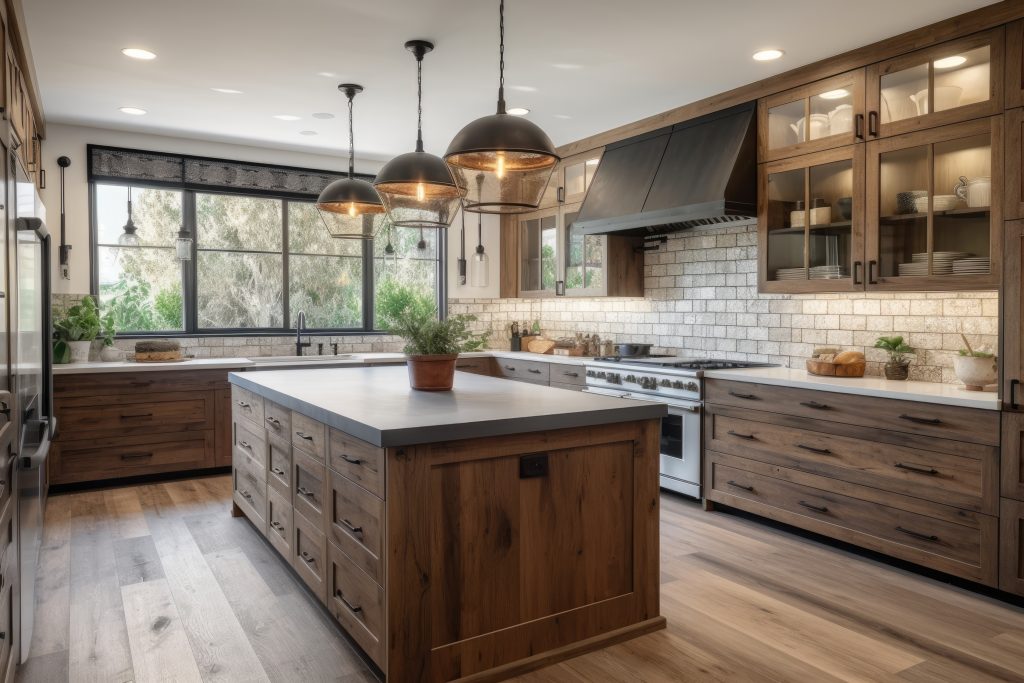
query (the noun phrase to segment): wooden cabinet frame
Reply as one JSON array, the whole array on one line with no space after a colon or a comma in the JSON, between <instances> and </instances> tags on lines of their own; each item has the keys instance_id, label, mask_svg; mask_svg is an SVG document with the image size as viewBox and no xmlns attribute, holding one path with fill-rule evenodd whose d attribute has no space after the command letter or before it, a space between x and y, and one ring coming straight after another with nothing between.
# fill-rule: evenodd
<instances>
[{"instance_id":1,"label":"wooden cabinet frame","mask_svg":"<svg viewBox=\"0 0 1024 683\"><path fill-rule=\"evenodd\" d=\"M1024 108L1008 109L1004 116L1006 132L1006 147L1004 182L1006 195L1005 209L1005 218L1008 220L1024 218Z\"/></svg>"},{"instance_id":2,"label":"wooden cabinet frame","mask_svg":"<svg viewBox=\"0 0 1024 683\"><path fill-rule=\"evenodd\" d=\"M1001 342L1000 361L1001 375L1000 388L1004 410L1024 410L1024 361L1024 347L1021 340L1021 334L1024 329L1024 296L1022 292L1024 265L1024 220L1007 221L1004 226L1003 247L1004 258L1003 285L1000 297L1000 338Z\"/></svg>"},{"instance_id":3,"label":"wooden cabinet frame","mask_svg":"<svg viewBox=\"0 0 1024 683\"><path fill-rule=\"evenodd\" d=\"M1004 498L1001 502L1000 519L1000 535L999 588L1005 591L1024 596L1024 502Z\"/></svg>"},{"instance_id":4,"label":"wooden cabinet frame","mask_svg":"<svg viewBox=\"0 0 1024 683\"><path fill-rule=\"evenodd\" d=\"M1001 453L1001 482L1000 493L1003 498L1010 498L1020 501L1024 501L1024 413L1003 412L1002 416L1001 429L1002 434Z\"/></svg>"},{"instance_id":5,"label":"wooden cabinet frame","mask_svg":"<svg viewBox=\"0 0 1024 683\"><path fill-rule=\"evenodd\" d=\"M1005 105L1007 109L1024 106L1024 18L1006 26L1006 59L1005 64L1006 80Z\"/></svg>"}]
</instances>

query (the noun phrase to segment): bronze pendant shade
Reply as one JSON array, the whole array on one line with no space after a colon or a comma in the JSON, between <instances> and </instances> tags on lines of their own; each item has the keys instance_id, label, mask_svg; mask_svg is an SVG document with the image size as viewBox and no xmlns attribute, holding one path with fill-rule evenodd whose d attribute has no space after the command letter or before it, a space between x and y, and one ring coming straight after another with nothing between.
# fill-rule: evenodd
<instances>
[{"instance_id":1,"label":"bronze pendant shade","mask_svg":"<svg viewBox=\"0 0 1024 683\"><path fill-rule=\"evenodd\" d=\"M555 167L560 160L549 137L539 126L523 118L506 114L504 96L504 0L499 1L500 35L499 91L496 114L480 118L466 125L451 142L445 156L457 184L467 188L479 173L484 175L482 189L476 201L468 200L464 204L464 210L480 213L515 214L531 211L538 207Z\"/></svg>"},{"instance_id":2,"label":"bronze pendant shade","mask_svg":"<svg viewBox=\"0 0 1024 683\"><path fill-rule=\"evenodd\" d=\"M417 62L418 125L415 151L400 155L389 162L381 169L373 183L394 225L401 227L421 228L447 228L453 219L464 193L456 183L446 163L440 157L424 152L422 134L422 57L433 49L433 44L422 40L411 40L404 45L415 55Z\"/></svg>"},{"instance_id":3,"label":"bronze pendant shade","mask_svg":"<svg viewBox=\"0 0 1024 683\"><path fill-rule=\"evenodd\" d=\"M386 218L385 208L377 192L369 182L354 177L354 147L352 110L354 96L363 90L361 86L353 84L342 84L337 87L348 97L349 127L349 176L332 182L324 188L317 199L316 206L324 224L333 238L372 239L383 224Z\"/></svg>"}]
</instances>

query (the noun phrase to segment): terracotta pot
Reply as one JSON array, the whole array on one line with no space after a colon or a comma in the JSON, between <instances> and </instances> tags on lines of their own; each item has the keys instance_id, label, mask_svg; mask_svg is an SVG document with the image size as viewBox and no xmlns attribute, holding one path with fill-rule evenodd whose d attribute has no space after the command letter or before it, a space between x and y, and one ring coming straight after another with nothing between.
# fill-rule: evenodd
<instances>
[{"instance_id":1,"label":"terracotta pot","mask_svg":"<svg viewBox=\"0 0 1024 683\"><path fill-rule=\"evenodd\" d=\"M411 388L416 390L427 391L448 391L452 389L454 379L455 367L458 354L448 355L407 355L407 363Z\"/></svg>"},{"instance_id":2,"label":"terracotta pot","mask_svg":"<svg viewBox=\"0 0 1024 683\"><path fill-rule=\"evenodd\" d=\"M890 380L907 380L909 375L909 362L899 364L895 363L887 363L884 367L885 377Z\"/></svg>"}]
</instances>

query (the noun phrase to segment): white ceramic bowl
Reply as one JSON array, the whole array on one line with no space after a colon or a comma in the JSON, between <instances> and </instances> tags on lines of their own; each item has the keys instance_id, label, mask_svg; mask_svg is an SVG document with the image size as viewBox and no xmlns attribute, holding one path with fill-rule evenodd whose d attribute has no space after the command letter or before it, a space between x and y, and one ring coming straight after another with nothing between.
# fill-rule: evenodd
<instances>
[{"instance_id":1,"label":"white ceramic bowl","mask_svg":"<svg viewBox=\"0 0 1024 683\"><path fill-rule=\"evenodd\" d=\"M982 391L987 386L993 384L997 381L997 357L983 358L957 355L953 357L954 363L954 370L957 378L964 383L966 389L972 391Z\"/></svg>"}]
</instances>

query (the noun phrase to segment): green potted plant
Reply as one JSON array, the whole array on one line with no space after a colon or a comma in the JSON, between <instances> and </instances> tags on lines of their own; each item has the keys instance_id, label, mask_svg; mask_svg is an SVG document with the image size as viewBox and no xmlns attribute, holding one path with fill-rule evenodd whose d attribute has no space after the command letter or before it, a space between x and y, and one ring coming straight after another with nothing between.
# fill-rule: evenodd
<instances>
[{"instance_id":1,"label":"green potted plant","mask_svg":"<svg viewBox=\"0 0 1024 683\"><path fill-rule=\"evenodd\" d=\"M960 350L958 355L953 358L955 375L965 385L965 389L971 391L983 391L988 386L996 383L998 375L998 369L997 358L995 354L983 349L974 349L965 335L961 333L965 348Z\"/></svg>"},{"instance_id":2,"label":"green potted plant","mask_svg":"<svg viewBox=\"0 0 1024 683\"><path fill-rule=\"evenodd\" d=\"M105 362L115 362L124 360L124 352L113 346L116 330L112 312L109 312L101 318L101 330L103 347L100 353L100 359Z\"/></svg>"},{"instance_id":3,"label":"green potted plant","mask_svg":"<svg viewBox=\"0 0 1024 683\"><path fill-rule=\"evenodd\" d=\"M403 350L406 355L411 387L416 390L429 391L449 391L453 385L456 359L461 352L477 351L484 348L487 334L477 334L469 329L469 323L476 320L475 316L457 315L439 320L435 309L426 310L422 307L408 306L398 315L390 316L386 323L388 332L402 338L406 343Z\"/></svg>"},{"instance_id":4,"label":"green potted plant","mask_svg":"<svg viewBox=\"0 0 1024 683\"><path fill-rule=\"evenodd\" d=\"M54 333L58 342L65 342L70 349L70 363L87 362L92 341L101 333L101 322L95 300L90 296L84 296L79 304L73 306L60 318L54 322Z\"/></svg>"},{"instance_id":5,"label":"green potted plant","mask_svg":"<svg viewBox=\"0 0 1024 683\"><path fill-rule=\"evenodd\" d=\"M887 352L889 359L884 368L886 378L892 380L908 380L910 360L906 357L914 353L914 349L907 344L902 336L878 337L875 343L875 348L881 348Z\"/></svg>"}]
</instances>

